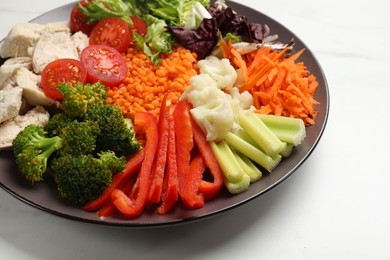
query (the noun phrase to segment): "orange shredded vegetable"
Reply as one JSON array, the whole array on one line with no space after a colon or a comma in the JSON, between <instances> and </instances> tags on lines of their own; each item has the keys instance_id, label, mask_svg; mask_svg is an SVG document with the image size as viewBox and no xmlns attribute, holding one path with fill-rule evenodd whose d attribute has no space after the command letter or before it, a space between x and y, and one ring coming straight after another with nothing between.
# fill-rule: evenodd
<instances>
[{"instance_id":1,"label":"orange shredded vegetable","mask_svg":"<svg viewBox=\"0 0 390 260\"><path fill-rule=\"evenodd\" d=\"M224 57L229 59L235 68L240 68L243 75L244 81L240 87L240 92L249 91L252 95L256 113L281 115L291 117L301 118L307 125L314 125L317 114L315 107L319 102L314 99L315 92L319 85L314 75L309 72L303 62L295 62L304 51L303 49L287 58L285 54L288 49L286 48L281 51L275 51L268 47L261 46L260 48L248 54L240 54L230 43L221 41L222 53Z\"/></svg>"},{"instance_id":2,"label":"orange shredded vegetable","mask_svg":"<svg viewBox=\"0 0 390 260\"><path fill-rule=\"evenodd\" d=\"M128 72L127 76L121 84L117 86L107 88L108 100L109 104L117 104L121 107L123 115L133 119L136 112L148 112L157 118L159 113L162 100L166 92L169 90L173 93L171 102L176 103L182 93L190 83L190 78L198 73L196 54L192 53L188 50L180 46L175 46L172 53L168 54L162 55L162 59L158 65L154 64L142 51L134 48L129 48L127 52L124 56L128 68Z\"/></svg>"}]
</instances>

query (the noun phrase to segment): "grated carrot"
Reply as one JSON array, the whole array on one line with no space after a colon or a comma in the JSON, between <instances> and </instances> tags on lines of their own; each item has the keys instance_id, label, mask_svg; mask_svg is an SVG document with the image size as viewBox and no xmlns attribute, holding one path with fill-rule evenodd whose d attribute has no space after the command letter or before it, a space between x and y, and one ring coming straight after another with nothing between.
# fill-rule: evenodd
<instances>
[{"instance_id":1,"label":"grated carrot","mask_svg":"<svg viewBox=\"0 0 390 260\"><path fill-rule=\"evenodd\" d=\"M182 93L190 83L190 78L198 73L196 55L188 50L180 46L175 46L172 53L162 55L160 63L156 65L140 50L133 48L129 48L126 54L123 56L127 64L128 70L127 76L120 85L107 88L108 102L111 104L117 104L121 107L124 117L134 118L135 112L148 112L157 118L159 114L161 103L165 93L169 90L173 93L171 102L176 103Z\"/></svg>"},{"instance_id":2,"label":"grated carrot","mask_svg":"<svg viewBox=\"0 0 390 260\"><path fill-rule=\"evenodd\" d=\"M248 54L241 54L229 43L221 42L222 53L224 57L230 59L231 63L237 68L244 69L244 83L241 84L240 91L248 91L252 94L256 113L281 115L286 116L300 118L304 121L306 125L314 125L317 114L315 107L319 102L315 100L314 95L319 85L314 75L310 74L303 62L295 62L305 50L303 49L288 57L286 55L287 47L281 51L275 51L268 47L261 46L260 48Z\"/></svg>"}]
</instances>

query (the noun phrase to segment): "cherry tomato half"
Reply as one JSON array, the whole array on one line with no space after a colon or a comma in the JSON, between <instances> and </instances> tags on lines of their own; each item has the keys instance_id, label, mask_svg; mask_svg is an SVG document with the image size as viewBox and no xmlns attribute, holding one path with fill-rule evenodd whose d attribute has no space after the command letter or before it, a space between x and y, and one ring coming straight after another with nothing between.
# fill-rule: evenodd
<instances>
[{"instance_id":1,"label":"cherry tomato half","mask_svg":"<svg viewBox=\"0 0 390 260\"><path fill-rule=\"evenodd\" d=\"M54 60L46 65L41 74L41 85L45 94L50 98L55 99L62 100L62 95L57 89L58 85L63 82L72 84L72 85L78 82L85 84L87 76L86 70L81 62L77 60L73 59L64 58L62 59Z\"/></svg>"},{"instance_id":2,"label":"cherry tomato half","mask_svg":"<svg viewBox=\"0 0 390 260\"><path fill-rule=\"evenodd\" d=\"M119 18L112 17L108 18L102 20L98 22L91 32L89 42L90 45L106 45L114 48L120 52L125 52L129 48L131 39L130 30L127 23L123 20Z\"/></svg>"},{"instance_id":3,"label":"cherry tomato half","mask_svg":"<svg viewBox=\"0 0 390 260\"><path fill-rule=\"evenodd\" d=\"M111 47L104 45L90 45L82 51L80 55L80 59L85 68L87 72L87 82L92 83L99 81L103 84L107 86L111 86L120 84L123 81L127 74L127 66L125 61L120 53L115 49Z\"/></svg>"},{"instance_id":4,"label":"cherry tomato half","mask_svg":"<svg viewBox=\"0 0 390 260\"><path fill-rule=\"evenodd\" d=\"M134 31L140 35L143 36L145 36L147 32L147 26L145 22L140 18L136 16L132 16L130 17L133 23L133 24L130 28L131 33L133 31ZM131 42L133 41L131 38Z\"/></svg>"},{"instance_id":5,"label":"cherry tomato half","mask_svg":"<svg viewBox=\"0 0 390 260\"><path fill-rule=\"evenodd\" d=\"M98 22L94 22L90 24L88 24L84 21L86 16L86 15L81 12L78 7L78 6L77 2L72 9L70 16L70 28L75 32L81 31L82 32L88 35L90 35L91 32L94 27L97 23ZM88 3L83 0L79 2L81 3L80 4L85 7Z\"/></svg>"}]
</instances>

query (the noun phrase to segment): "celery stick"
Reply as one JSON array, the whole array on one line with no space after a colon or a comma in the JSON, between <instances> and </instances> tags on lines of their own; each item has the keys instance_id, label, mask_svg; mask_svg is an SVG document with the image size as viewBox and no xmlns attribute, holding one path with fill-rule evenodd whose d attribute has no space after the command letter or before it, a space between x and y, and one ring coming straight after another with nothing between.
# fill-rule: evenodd
<instances>
[{"instance_id":1,"label":"celery stick","mask_svg":"<svg viewBox=\"0 0 390 260\"><path fill-rule=\"evenodd\" d=\"M233 134L240 138L252 145L256 148L262 151L262 150L258 144L243 130L241 129L239 129ZM293 149L293 145L286 142L285 149L280 152L280 155L282 155L282 157L288 157L291 153Z\"/></svg>"},{"instance_id":2,"label":"celery stick","mask_svg":"<svg viewBox=\"0 0 390 260\"><path fill-rule=\"evenodd\" d=\"M223 173L224 180L224 184L230 193L235 194L243 192L248 189L250 183L250 179L248 175L244 171L235 157L232 151L225 141L219 142L218 144L212 141L210 142L211 148L220 166Z\"/></svg>"},{"instance_id":3,"label":"celery stick","mask_svg":"<svg viewBox=\"0 0 390 260\"><path fill-rule=\"evenodd\" d=\"M211 147L214 154L220 166L225 178L230 182L236 182L242 179L242 174L243 176L244 172L240 165L238 163L233 153L230 148L225 141L222 141L218 143L218 144L214 142L210 142Z\"/></svg>"},{"instance_id":4,"label":"celery stick","mask_svg":"<svg viewBox=\"0 0 390 260\"><path fill-rule=\"evenodd\" d=\"M239 116L239 122L244 131L248 133L248 134L261 148L264 152L270 156L275 156L281 152L285 149L286 143L282 142L263 122L260 118L259 118L253 113L246 115L245 116L242 112Z\"/></svg>"},{"instance_id":5,"label":"celery stick","mask_svg":"<svg viewBox=\"0 0 390 260\"><path fill-rule=\"evenodd\" d=\"M235 194L241 193L245 191L249 188L250 182L250 177L246 174L244 174L242 180L239 182L234 183L230 182L225 182L224 184L230 193Z\"/></svg>"},{"instance_id":6,"label":"celery stick","mask_svg":"<svg viewBox=\"0 0 390 260\"><path fill-rule=\"evenodd\" d=\"M282 156L278 154L272 157L266 154L262 151L239 137L230 132L226 135L225 139L228 145L231 146L261 166L265 169L270 172L278 165L281 160Z\"/></svg>"},{"instance_id":7,"label":"celery stick","mask_svg":"<svg viewBox=\"0 0 390 260\"><path fill-rule=\"evenodd\" d=\"M291 154L293 150L294 146L293 144L287 143L286 146L285 150L280 153L282 157L289 157Z\"/></svg>"},{"instance_id":8,"label":"celery stick","mask_svg":"<svg viewBox=\"0 0 390 260\"><path fill-rule=\"evenodd\" d=\"M257 143L243 130L242 129L238 129L234 134L235 135L249 143L258 149L262 150L261 149ZM282 157L288 157L292 152L294 145L286 142L285 149L280 152L280 155L282 155Z\"/></svg>"},{"instance_id":9,"label":"celery stick","mask_svg":"<svg viewBox=\"0 0 390 260\"><path fill-rule=\"evenodd\" d=\"M294 118L282 116L270 115L260 114L256 114L261 120L280 140L294 145L295 146L299 145L306 136L306 129L303 120L298 118Z\"/></svg>"},{"instance_id":10,"label":"celery stick","mask_svg":"<svg viewBox=\"0 0 390 260\"><path fill-rule=\"evenodd\" d=\"M250 178L250 182L252 183L257 181L258 180L262 177L262 173L260 170L249 158L242 154L238 152L233 150L233 152L237 160L238 161L245 172Z\"/></svg>"}]
</instances>

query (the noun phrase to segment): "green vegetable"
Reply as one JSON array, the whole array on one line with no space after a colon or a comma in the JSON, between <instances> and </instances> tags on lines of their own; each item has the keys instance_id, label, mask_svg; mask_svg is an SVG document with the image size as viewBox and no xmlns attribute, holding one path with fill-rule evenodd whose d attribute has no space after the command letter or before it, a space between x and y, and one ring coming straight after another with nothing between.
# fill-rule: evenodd
<instances>
[{"instance_id":1,"label":"green vegetable","mask_svg":"<svg viewBox=\"0 0 390 260\"><path fill-rule=\"evenodd\" d=\"M97 158L89 154L76 156L66 155L52 159L51 167L60 196L69 202L74 205L81 206L98 197L108 186L111 182L113 173L116 173L124 169L125 161L124 157L116 157L113 152L108 151L100 153Z\"/></svg>"},{"instance_id":2,"label":"green vegetable","mask_svg":"<svg viewBox=\"0 0 390 260\"><path fill-rule=\"evenodd\" d=\"M45 131L46 131L48 136L50 137L57 136L62 132L62 129L75 120L75 119L71 117L64 113L57 113L52 116L45 127Z\"/></svg>"},{"instance_id":3,"label":"green vegetable","mask_svg":"<svg viewBox=\"0 0 390 260\"><path fill-rule=\"evenodd\" d=\"M82 119L88 109L91 105L102 104L106 104L107 95L105 86L99 82L92 84L86 84L78 83L74 85L67 83L62 83L56 88L63 95L63 100L61 104L61 108L64 113L70 117L78 119Z\"/></svg>"},{"instance_id":4,"label":"green vegetable","mask_svg":"<svg viewBox=\"0 0 390 260\"><path fill-rule=\"evenodd\" d=\"M201 23L203 19L212 19L211 15L207 10L205 6L209 6L208 5L207 1L202 4L199 2L195 2L195 3L192 7L192 11L188 13L184 27L186 28L193 29L197 28Z\"/></svg>"},{"instance_id":5,"label":"green vegetable","mask_svg":"<svg viewBox=\"0 0 390 260\"><path fill-rule=\"evenodd\" d=\"M122 114L121 108L117 105L99 104L90 107L84 116L85 120L95 122L99 125L100 132L97 136L96 145L96 150L97 152L109 150L113 151L118 156L128 156L136 152L140 149L140 144L135 137L134 129L128 127L128 124Z\"/></svg>"},{"instance_id":6,"label":"green vegetable","mask_svg":"<svg viewBox=\"0 0 390 260\"><path fill-rule=\"evenodd\" d=\"M213 152L217 159L224 175L225 185L230 193L237 193L245 191L248 187L242 173L248 177L250 182L252 183L258 180L262 177L262 168L270 172L278 165L283 157L287 157L292 153L294 146L300 143L305 136L305 128L303 122L298 119L276 116L241 113L238 116L241 128L233 132L229 132L225 135L224 140L218 143L214 141L210 142Z\"/></svg>"},{"instance_id":7,"label":"green vegetable","mask_svg":"<svg viewBox=\"0 0 390 260\"><path fill-rule=\"evenodd\" d=\"M229 145L224 141L217 143L211 140L210 144L213 152L220 166L223 173L224 180L224 184L230 193L235 194L243 192L247 190L250 184L251 179L248 174L244 171Z\"/></svg>"},{"instance_id":8,"label":"green vegetable","mask_svg":"<svg viewBox=\"0 0 390 260\"><path fill-rule=\"evenodd\" d=\"M42 181L45 173L49 169L58 186L58 190L61 196L73 204L80 205L98 196L111 182L112 175L124 169L126 158L140 149L140 144L135 137L131 120L123 117L121 109L117 106L107 105L105 87L99 83L83 85L79 84L73 87L69 84L63 84L58 88L63 92L62 111L51 117L45 129L34 125L29 125L16 136L13 145L17 165L21 174L32 183Z\"/></svg>"},{"instance_id":9,"label":"green vegetable","mask_svg":"<svg viewBox=\"0 0 390 260\"><path fill-rule=\"evenodd\" d=\"M150 15L146 15L145 18L148 25L146 34L144 38L135 32L133 32L133 36L139 49L143 49L144 53L156 64L160 62L159 55L161 53L168 53L172 52L172 45L174 41L172 34L168 31L166 27L167 25L165 21Z\"/></svg>"},{"instance_id":10,"label":"green vegetable","mask_svg":"<svg viewBox=\"0 0 390 260\"><path fill-rule=\"evenodd\" d=\"M62 139L58 136L50 138L46 137L46 133L43 128L33 124L30 124L22 131L17 135L13 142L13 150L16 160L17 165L22 176L29 181L33 183L42 181L44 173L47 171L47 166L49 158L54 152L62 147Z\"/></svg>"},{"instance_id":11,"label":"green vegetable","mask_svg":"<svg viewBox=\"0 0 390 260\"><path fill-rule=\"evenodd\" d=\"M306 130L305 125L302 119L289 117L279 116L274 115L256 114L256 116L282 141L291 144L295 146L299 145L303 141L306 136Z\"/></svg>"},{"instance_id":12,"label":"green vegetable","mask_svg":"<svg viewBox=\"0 0 390 260\"><path fill-rule=\"evenodd\" d=\"M225 139L228 145L232 147L258 164L265 169L270 172L278 165L281 160L281 155L277 154L272 157L264 152L260 149L236 135L230 132L226 135Z\"/></svg>"},{"instance_id":13,"label":"green vegetable","mask_svg":"<svg viewBox=\"0 0 390 260\"><path fill-rule=\"evenodd\" d=\"M78 3L78 7L81 12L86 15L86 20L84 21L88 24L105 19L111 17L117 17L122 19L132 27L133 23L130 16L142 16L141 10L138 8L138 4L136 0L88 0L85 7Z\"/></svg>"},{"instance_id":14,"label":"green vegetable","mask_svg":"<svg viewBox=\"0 0 390 260\"><path fill-rule=\"evenodd\" d=\"M238 152L234 152L234 154L237 160L242 168L245 172L250 178L250 182L252 183L257 181L262 177L262 173L258 167L247 157Z\"/></svg>"},{"instance_id":15,"label":"green vegetable","mask_svg":"<svg viewBox=\"0 0 390 260\"><path fill-rule=\"evenodd\" d=\"M59 154L64 154L77 155L90 153L94 150L96 139L96 134L100 131L95 122L80 122L74 121L63 128L60 134L56 136L49 137L44 129L34 124L29 125L17 135L13 142L13 150L20 173L29 181L33 183L38 182L43 180L43 177L47 170L49 160L54 153Z\"/></svg>"},{"instance_id":16,"label":"green vegetable","mask_svg":"<svg viewBox=\"0 0 390 260\"><path fill-rule=\"evenodd\" d=\"M278 154L284 150L287 145L279 139L254 113L252 113L245 115L241 112L238 116L239 122L242 128L245 130L267 155L274 156Z\"/></svg>"},{"instance_id":17,"label":"green vegetable","mask_svg":"<svg viewBox=\"0 0 390 260\"><path fill-rule=\"evenodd\" d=\"M168 25L179 26L185 26L187 20L193 16L193 6L198 2L205 7L207 7L211 4L209 0L198 0L200 1L192 0L172 0L168 1L164 0L141 0L143 8L143 10L147 10L150 14L166 21Z\"/></svg>"},{"instance_id":18,"label":"green vegetable","mask_svg":"<svg viewBox=\"0 0 390 260\"><path fill-rule=\"evenodd\" d=\"M90 154L95 153L95 149L96 145L97 137L100 134L101 130L96 122L90 121L80 122L75 120L63 128L59 136L62 140L62 147L56 152L62 155L68 155L76 156L84 154Z\"/></svg>"}]
</instances>

